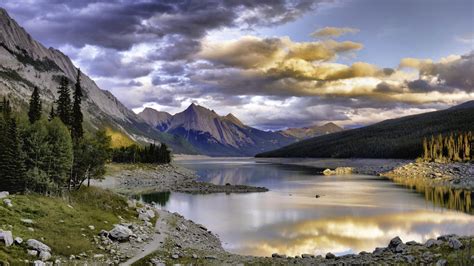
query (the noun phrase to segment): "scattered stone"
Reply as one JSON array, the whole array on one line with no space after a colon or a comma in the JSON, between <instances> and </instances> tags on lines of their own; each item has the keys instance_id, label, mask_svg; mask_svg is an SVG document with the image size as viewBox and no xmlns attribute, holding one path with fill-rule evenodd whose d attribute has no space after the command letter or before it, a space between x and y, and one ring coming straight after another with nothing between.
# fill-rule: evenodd
<instances>
[{"instance_id":1,"label":"scattered stone","mask_svg":"<svg viewBox=\"0 0 474 266\"><path fill-rule=\"evenodd\" d=\"M198 259L198 258L197 254L192 254L192 258L194 259Z\"/></svg>"},{"instance_id":2,"label":"scattered stone","mask_svg":"<svg viewBox=\"0 0 474 266\"><path fill-rule=\"evenodd\" d=\"M415 262L415 260L416 260L414 256L410 255L405 256L404 258L406 262L411 264Z\"/></svg>"},{"instance_id":3,"label":"scattered stone","mask_svg":"<svg viewBox=\"0 0 474 266\"><path fill-rule=\"evenodd\" d=\"M90 230L95 230L95 226L91 225L88 226Z\"/></svg>"},{"instance_id":4,"label":"scattered stone","mask_svg":"<svg viewBox=\"0 0 474 266\"><path fill-rule=\"evenodd\" d=\"M454 238L450 238L448 241L448 243L449 247L450 247L455 250L457 250L463 248L463 245L458 239Z\"/></svg>"},{"instance_id":5,"label":"scattered stone","mask_svg":"<svg viewBox=\"0 0 474 266\"><path fill-rule=\"evenodd\" d=\"M396 237L392 239L391 240L388 247L392 250L396 250L395 249L398 245L403 244L403 241L399 238L401 237L396 236L398 237Z\"/></svg>"},{"instance_id":6,"label":"scattered stone","mask_svg":"<svg viewBox=\"0 0 474 266\"><path fill-rule=\"evenodd\" d=\"M27 252L28 255L31 256L35 257L38 256L38 252L39 251L35 250L28 249Z\"/></svg>"},{"instance_id":7,"label":"scattered stone","mask_svg":"<svg viewBox=\"0 0 474 266\"><path fill-rule=\"evenodd\" d=\"M28 241L27 239L27 246L31 248L32 249L36 250L40 252L42 251L51 252L51 248L43 243L37 240L33 239L29 239Z\"/></svg>"},{"instance_id":8,"label":"scattered stone","mask_svg":"<svg viewBox=\"0 0 474 266\"><path fill-rule=\"evenodd\" d=\"M109 236L109 232L105 230L101 230L99 233L99 236L108 237Z\"/></svg>"},{"instance_id":9,"label":"scattered stone","mask_svg":"<svg viewBox=\"0 0 474 266\"><path fill-rule=\"evenodd\" d=\"M41 251L39 255L39 258L43 261L49 261L47 260L51 259L51 253L47 251Z\"/></svg>"},{"instance_id":10,"label":"scattered stone","mask_svg":"<svg viewBox=\"0 0 474 266\"><path fill-rule=\"evenodd\" d=\"M325 257L327 259L334 259L337 257L335 255L330 252L328 252Z\"/></svg>"},{"instance_id":11,"label":"scattered stone","mask_svg":"<svg viewBox=\"0 0 474 266\"><path fill-rule=\"evenodd\" d=\"M177 254L172 254L171 257L173 259L179 259L179 255Z\"/></svg>"},{"instance_id":12,"label":"scattered stone","mask_svg":"<svg viewBox=\"0 0 474 266\"><path fill-rule=\"evenodd\" d=\"M13 238L12 233L11 231L0 231L0 240L3 240L4 243L6 247L7 247L11 246L14 242Z\"/></svg>"},{"instance_id":13,"label":"scattered stone","mask_svg":"<svg viewBox=\"0 0 474 266\"><path fill-rule=\"evenodd\" d=\"M24 218L20 219L20 221L26 224L33 224L34 223L33 220L29 219L22 219Z\"/></svg>"},{"instance_id":14,"label":"scattered stone","mask_svg":"<svg viewBox=\"0 0 474 266\"><path fill-rule=\"evenodd\" d=\"M0 199L1 199L5 198L9 196L9 192L7 191L4 191L0 192Z\"/></svg>"},{"instance_id":15,"label":"scattered stone","mask_svg":"<svg viewBox=\"0 0 474 266\"><path fill-rule=\"evenodd\" d=\"M424 245L425 247L430 248L436 245L437 246L439 246L441 242L438 240L433 239L429 239L429 241L428 239Z\"/></svg>"},{"instance_id":16,"label":"scattered stone","mask_svg":"<svg viewBox=\"0 0 474 266\"><path fill-rule=\"evenodd\" d=\"M104 258L104 255L102 254L96 254L92 257L95 259L99 259Z\"/></svg>"},{"instance_id":17,"label":"scattered stone","mask_svg":"<svg viewBox=\"0 0 474 266\"><path fill-rule=\"evenodd\" d=\"M13 205L10 199L4 199L3 202L6 206L10 208L14 206Z\"/></svg>"},{"instance_id":18,"label":"scattered stone","mask_svg":"<svg viewBox=\"0 0 474 266\"><path fill-rule=\"evenodd\" d=\"M436 266L446 266L447 264L447 260L443 259L439 259L436 263Z\"/></svg>"},{"instance_id":19,"label":"scattered stone","mask_svg":"<svg viewBox=\"0 0 474 266\"><path fill-rule=\"evenodd\" d=\"M206 257L205 255L205 259L211 260L215 260L218 258L216 257L211 255L207 255Z\"/></svg>"},{"instance_id":20,"label":"scattered stone","mask_svg":"<svg viewBox=\"0 0 474 266\"><path fill-rule=\"evenodd\" d=\"M43 261L39 260L35 260L37 261L34 261L34 266L45 266L46 265Z\"/></svg>"},{"instance_id":21,"label":"scattered stone","mask_svg":"<svg viewBox=\"0 0 474 266\"><path fill-rule=\"evenodd\" d=\"M310 254L302 254L301 257L304 258L314 258L314 255Z\"/></svg>"},{"instance_id":22,"label":"scattered stone","mask_svg":"<svg viewBox=\"0 0 474 266\"><path fill-rule=\"evenodd\" d=\"M18 244L19 245L23 243L23 239L20 237L16 237L14 240L15 244Z\"/></svg>"},{"instance_id":23,"label":"scattered stone","mask_svg":"<svg viewBox=\"0 0 474 266\"><path fill-rule=\"evenodd\" d=\"M122 225L116 225L109 233L109 237L115 240L120 241L128 241L130 237L133 233L130 229Z\"/></svg>"},{"instance_id":24,"label":"scattered stone","mask_svg":"<svg viewBox=\"0 0 474 266\"><path fill-rule=\"evenodd\" d=\"M30 227L26 228L29 230L27 231L34 232L34 228Z\"/></svg>"},{"instance_id":25,"label":"scattered stone","mask_svg":"<svg viewBox=\"0 0 474 266\"><path fill-rule=\"evenodd\" d=\"M336 172L330 169L325 169L323 172L323 174L327 176L334 175L336 174Z\"/></svg>"}]
</instances>

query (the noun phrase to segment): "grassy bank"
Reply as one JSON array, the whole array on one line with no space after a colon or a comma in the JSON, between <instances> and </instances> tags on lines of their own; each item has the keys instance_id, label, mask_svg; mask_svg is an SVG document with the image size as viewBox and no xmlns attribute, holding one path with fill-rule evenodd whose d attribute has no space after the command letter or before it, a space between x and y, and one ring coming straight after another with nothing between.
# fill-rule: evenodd
<instances>
[{"instance_id":1,"label":"grassy bank","mask_svg":"<svg viewBox=\"0 0 474 266\"><path fill-rule=\"evenodd\" d=\"M51 247L53 257L67 257L84 252L89 255L102 253L93 242L93 236L97 235L102 229L111 230L114 224L119 222L119 216L129 221L136 219L136 212L128 209L126 199L112 192L93 187L85 188L69 193L62 197L49 197L35 194L10 196L14 207L8 208L2 204L0 208L0 227L4 230L11 230L15 238L19 236L25 240L32 238L41 241ZM22 261L28 258L26 247L15 245L8 247L0 245L0 261L13 263ZM32 224L24 223L20 219L32 219ZM95 229L89 229L90 224Z\"/></svg>"}]
</instances>

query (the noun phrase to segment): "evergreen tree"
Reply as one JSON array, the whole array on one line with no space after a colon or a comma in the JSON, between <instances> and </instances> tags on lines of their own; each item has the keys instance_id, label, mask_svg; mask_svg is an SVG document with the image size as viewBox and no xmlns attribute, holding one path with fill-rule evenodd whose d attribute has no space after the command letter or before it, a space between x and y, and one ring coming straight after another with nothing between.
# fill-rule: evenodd
<instances>
[{"instance_id":1,"label":"evergreen tree","mask_svg":"<svg viewBox=\"0 0 474 266\"><path fill-rule=\"evenodd\" d=\"M78 69L77 81L75 85L74 95L73 97L74 99L72 113L72 132L71 130L73 140L77 140L83 137L84 132L83 129L82 125L83 121L83 115L81 111L81 102L83 95L80 80L81 73Z\"/></svg>"},{"instance_id":2,"label":"evergreen tree","mask_svg":"<svg viewBox=\"0 0 474 266\"><path fill-rule=\"evenodd\" d=\"M57 101L57 106L56 113L57 115L64 124L69 128L71 127L72 121L71 117L72 111L70 92L68 81L67 77L62 77L61 79L60 86L58 90L59 97Z\"/></svg>"},{"instance_id":3,"label":"evergreen tree","mask_svg":"<svg viewBox=\"0 0 474 266\"><path fill-rule=\"evenodd\" d=\"M13 193L18 192L23 192L25 189L25 170L22 159L23 157L21 151L21 143L18 134L16 121L15 120L11 113L10 102L4 99L0 107L1 114L0 115L0 182L3 189Z\"/></svg>"},{"instance_id":4,"label":"evergreen tree","mask_svg":"<svg viewBox=\"0 0 474 266\"><path fill-rule=\"evenodd\" d=\"M51 109L49 114L48 121L52 121L56 116L56 113L54 107L54 103L51 107Z\"/></svg>"},{"instance_id":5,"label":"evergreen tree","mask_svg":"<svg viewBox=\"0 0 474 266\"><path fill-rule=\"evenodd\" d=\"M48 147L50 152L45 160L47 161L47 174L55 184L59 187L65 186L69 176L73 161L73 146L70 134L67 128L58 117L49 122L47 128L48 133L47 140L49 147Z\"/></svg>"},{"instance_id":6,"label":"evergreen tree","mask_svg":"<svg viewBox=\"0 0 474 266\"><path fill-rule=\"evenodd\" d=\"M28 115L30 123L32 124L39 120L41 117L42 109L42 105L39 93L39 91L38 87L34 87L34 89L30 99Z\"/></svg>"}]
</instances>

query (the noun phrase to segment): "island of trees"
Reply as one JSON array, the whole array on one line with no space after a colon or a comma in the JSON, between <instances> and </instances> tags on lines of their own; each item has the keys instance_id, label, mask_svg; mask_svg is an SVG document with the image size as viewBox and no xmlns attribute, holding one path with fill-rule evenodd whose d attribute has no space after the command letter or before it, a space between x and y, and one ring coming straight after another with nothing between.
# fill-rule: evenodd
<instances>
[{"instance_id":1,"label":"island of trees","mask_svg":"<svg viewBox=\"0 0 474 266\"><path fill-rule=\"evenodd\" d=\"M91 179L101 178L105 173L105 164L110 161L125 163L169 163L171 159L170 150L163 144L158 146L153 144L143 148L137 145L121 148L111 149L111 140L104 130L99 130L94 133L85 131L83 127L83 116L81 108L83 94L80 79L81 73L78 69L77 80L75 84L71 102L71 92L69 86L69 80L62 76L58 90L59 97L51 107L48 118L43 117L43 108L40 96L39 89L35 87L31 96L27 116L21 113L15 113L9 100L5 98L0 102L0 179L2 189L14 193L20 193L29 191L52 195L59 195L66 189L78 189L87 181L88 185Z\"/></svg>"}]
</instances>

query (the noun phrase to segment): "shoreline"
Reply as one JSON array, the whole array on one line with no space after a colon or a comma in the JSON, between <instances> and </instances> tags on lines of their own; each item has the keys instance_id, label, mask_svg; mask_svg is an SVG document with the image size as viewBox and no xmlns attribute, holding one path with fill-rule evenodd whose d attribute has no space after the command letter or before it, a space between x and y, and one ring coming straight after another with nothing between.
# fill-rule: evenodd
<instances>
[{"instance_id":1,"label":"shoreline","mask_svg":"<svg viewBox=\"0 0 474 266\"><path fill-rule=\"evenodd\" d=\"M464 261L474 261L473 254L467 254L471 248L474 236L441 236L436 239L432 239L423 244L412 241L404 243L394 238L397 245L390 243L387 247L377 248L372 252L361 252L357 254L344 255L339 257L329 253L325 256L309 254L303 254L293 257L288 257L283 254L274 254L270 257L247 256L235 254L225 251L218 236L207 230L205 226L197 224L178 214L152 207L158 214L153 236L149 236L148 241L137 245L127 244L125 250L135 250L134 256L128 256L128 260L122 265L148 265L177 264L238 264L242 263L259 264L285 265L294 263L303 265L320 264L332 265L344 263L348 264L411 263L437 263L441 265L451 260L448 254L457 254L462 257ZM197 176L191 171L176 165L165 165L153 167L145 167L141 166L123 170L110 174L103 183L106 187L113 183L115 187L107 187L122 194L144 193L148 191L161 192L169 191L191 193L236 193L255 192L253 187L203 185L208 183L196 181ZM405 173L404 178L411 178L410 173L424 165L405 160L342 159L304 160L271 160L259 159L258 161L287 164L293 164L320 168L331 167L351 167L354 174L378 175L394 179L397 173ZM432 171L426 171L428 177L439 170L439 166L431 166ZM426 182L425 178L415 174L414 178ZM452 169L445 165L442 169ZM134 189L137 185L140 189ZM472 168L470 165L467 171Z\"/></svg>"}]
</instances>

